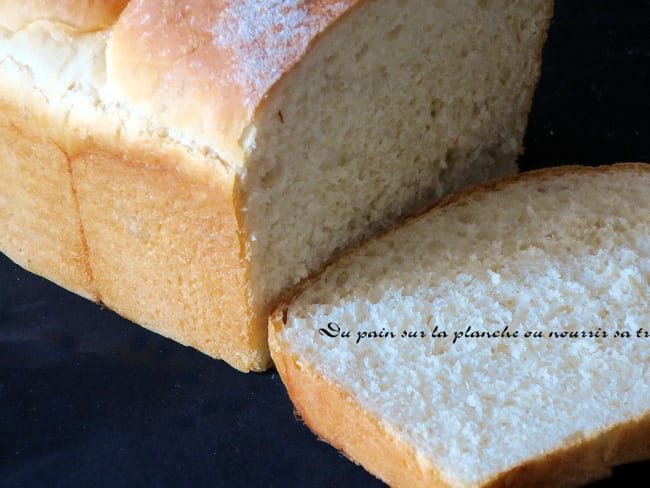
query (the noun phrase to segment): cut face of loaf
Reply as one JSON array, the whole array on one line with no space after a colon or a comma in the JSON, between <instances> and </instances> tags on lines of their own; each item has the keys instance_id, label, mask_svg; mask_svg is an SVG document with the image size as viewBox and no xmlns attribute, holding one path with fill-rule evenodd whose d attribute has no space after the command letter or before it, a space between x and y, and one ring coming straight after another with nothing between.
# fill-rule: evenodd
<instances>
[{"instance_id":1,"label":"cut face of loaf","mask_svg":"<svg viewBox=\"0 0 650 488\"><path fill-rule=\"evenodd\" d=\"M30 3L4 1L0 8L0 163L5 178L0 179L0 249L25 267L113 309L136 322L248 371L269 366L265 316L277 297L340 250L448 191L487 178L515 171L553 2L546 0L513 2L401 0L285 1L281 2L188 0L183 2L149 0L81 2L73 16L66 0Z\"/></svg>"},{"instance_id":2,"label":"cut face of loaf","mask_svg":"<svg viewBox=\"0 0 650 488\"><path fill-rule=\"evenodd\" d=\"M287 305L281 306L270 321L270 340L273 359L303 420L320 436L393 486L574 486L608 476L613 465L650 458L650 384L648 380L650 352L650 165L631 164L593 169L575 167L535 172L461 193L446 200L427 213L336 260Z\"/></svg>"}]
</instances>

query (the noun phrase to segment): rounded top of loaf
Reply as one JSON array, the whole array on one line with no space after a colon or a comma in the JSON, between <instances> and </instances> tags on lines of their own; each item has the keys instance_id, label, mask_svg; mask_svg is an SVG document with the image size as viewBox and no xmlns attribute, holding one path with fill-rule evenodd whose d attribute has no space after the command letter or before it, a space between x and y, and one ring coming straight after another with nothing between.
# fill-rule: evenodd
<instances>
[{"instance_id":1,"label":"rounded top of loaf","mask_svg":"<svg viewBox=\"0 0 650 488\"><path fill-rule=\"evenodd\" d=\"M77 32L89 32L104 29L113 25L128 2L128 0L12 0L0 3L0 26L13 31L19 30L31 22L39 20L53 21L65 24L71 30Z\"/></svg>"},{"instance_id":2,"label":"rounded top of loaf","mask_svg":"<svg viewBox=\"0 0 650 488\"><path fill-rule=\"evenodd\" d=\"M107 53L109 81L129 103L154 114L166 125L213 143L222 160L237 166L254 146L254 130L251 124L256 111L277 81L301 60L316 37L359 0L274 0L262 2L255 0L189 0L182 2L167 0L133 0L127 7L113 30Z\"/></svg>"}]
</instances>

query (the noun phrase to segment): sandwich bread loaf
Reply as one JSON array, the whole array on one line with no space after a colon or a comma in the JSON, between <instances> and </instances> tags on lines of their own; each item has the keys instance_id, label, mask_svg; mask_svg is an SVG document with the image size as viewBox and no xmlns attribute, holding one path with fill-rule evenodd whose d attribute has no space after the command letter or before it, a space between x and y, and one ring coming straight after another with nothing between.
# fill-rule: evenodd
<instances>
[{"instance_id":1,"label":"sandwich bread loaf","mask_svg":"<svg viewBox=\"0 0 650 488\"><path fill-rule=\"evenodd\" d=\"M613 465L650 458L650 200L650 164L625 164L599 168L566 167L529 173L455 194L421 216L339 258L273 315L269 326L272 356L299 414L313 431L392 486L490 487L503 486L575 486L608 476Z\"/></svg>"},{"instance_id":2,"label":"sandwich bread loaf","mask_svg":"<svg viewBox=\"0 0 650 488\"><path fill-rule=\"evenodd\" d=\"M84 2L52 0L0 2L0 172L0 250L18 263L153 330L226 361L242 371L268 368L267 313L279 295L317 268L334 253L450 191L473 182L515 172L552 7L551 0L500 2L480 0L301 0L266 1L148 0Z\"/></svg>"}]
</instances>

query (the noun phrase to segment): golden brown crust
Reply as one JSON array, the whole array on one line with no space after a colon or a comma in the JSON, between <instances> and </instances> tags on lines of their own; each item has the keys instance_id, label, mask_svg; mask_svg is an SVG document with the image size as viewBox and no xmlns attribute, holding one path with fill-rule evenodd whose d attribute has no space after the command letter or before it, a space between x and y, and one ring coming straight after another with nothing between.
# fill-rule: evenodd
<instances>
[{"instance_id":1,"label":"golden brown crust","mask_svg":"<svg viewBox=\"0 0 650 488\"><path fill-rule=\"evenodd\" d=\"M227 1L193 0L178 2L170 0L134 0L127 7L114 29L108 51L108 77L130 104L145 105L150 112L158 114L162 123L195 134L210 134L222 158L233 165L242 160L244 153L242 138L256 111L274 84L302 58L315 38L359 0L299 0L292 2L263 3L256 0Z\"/></svg>"},{"instance_id":2,"label":"golden brown crust","mask_svg":"<svg viewBox=\"0 0 650 488\"><path fill-rule=\"evenodd\" d=\"M250 306L248 264L243 251L233 194L234 176L226 174L219 159L193 151L134 124L126 126L110 111L88 109L86 95L71 89L60 96L79 97L72 110L66 111L56 94L33 88L46 77L24 63L5 60L7 69L0 78L6 96L0 98L0 168L5 176L0 183L0 249L23 266L79 294L100 301L134 321L217 358L222 358L242 371L266 369L270 364L267 342L266 318ZM103 55L103 32L78 39L60 26L43 25L43 31L70 41L82 55L68 63L78 66ZM33 49L42 47L38 35Z\"/></svg>"},{"instance_id":3,"label":"golden brown crust","mask_svg":"<svg viewBox=\"0 0 650 488\"><path fill-rule=\"evenodd\" d=\"M269 343L274 362L298 413L309 428L321 438L340 450L353 461L361 464L370 472L392 486L413 486L448 487L438 476L428 461L418 458L414 450L404 441L384 428L378 419L360 406L348 393L319 374L314 369L290 352L290 348L283 344L274 332L282 328L282 315L276 312L269 319Z\"/></svg>"},{"instance_id":4,"label":"golden brown crust","mask_svg":"<svg viewBox=\"0 0 650 488\"><path fill-rule=\"evenodd\" d=\"M55 135L48 129L54 126L45 114L35 106L30 108L16 100L1 98L0 103L0 215L0 251L25 268L46 278L75 293L95 301L99 300L88 264L88 258L70 172L70 163L65 153L56 142Z\"/></svg>"},{"instance_id":5,"label":"golden brown crust","mask_svg":"<svg viewBox=\"0 0 650 488\"><path fill-rule=\"evenodd\" d=\"M394 434L382 427L379 419L361 406L351 394L318 373L308 361L300 358L278 336L288 320L289 306L326 268L304 281L280 302L269 318L269 342L274 363L298 412L312 431L392 486L448 486L440 480L435 467L420 459L419 463L413 448ZM555 487L580 485L610 476L612 467L621 464L650 459L650 412L637 419L632 419L573 445L569 445L526 463L485 482L484 486L492 488L539 486ZM330 261L329 265L357 252L374 239L395 231L406 223L421 218L429 212L487 192L499 191L511 184L522 181L542 181L571 174L615 173L625 171L641 174L650 174L650 163L620 163L613 165L593 167L583 166L562 166L537 170L471 187L446 197L428 207L419 214L340 254Z\"/></svg>"},{"instance_id":6,"label":"golden brown crust","mask_svg":"<svg viewBox=\"0 0 650 488\"><path fill-rule=\"evenodd\" d=\"M162 147L158 141L123 141L119 146L113 138L89 137L85 127L64 126L46 117L47 111L35 98L22 103L0 100L0 169L4 177L0 179L0 250L22 266L80 295L103 303L135 322L217 358L222 358L241 371L265 370L270 364L266 340L265 317L256 316L251 309L247 292L247 262L243 260L233 198L233 178L214 170L213 164L178 148Z\"/></svg>"},{"instance_id":7,"label":"golden brown crust","mask_svg":"<svg viewBox=\"0 0 650 488\"><path fill-rule=\"evenodd\" d=\"M19 30L30 22L38 20L43 20L59 22L67 25L70 30L78 32L89 32L103 29L109 27L115 22L129 0L18 0L0 2L0 25L10 30Z\"/></svg>"},{"instance_id":8,"label":"golden brown crust","mask_svg":"<svg viewBox=\"0 0 650 488\"><path fill-rule=\"evenodd\" d=\"M266 369L271 361L266 350L266 330L251 310L246 279L247 263L240 258L239 228L233 205L233 178L216 171L201 156L192 156L182 149L163 147L150 141L118 147L113 143L91 138L78 138L76 147L69 147L73 175L79 198L81 215L90 252L90 263L102 301L122 315L157 332L212 356L224 359L236 368L243 371Z\"/></svg>"}]
</instances>

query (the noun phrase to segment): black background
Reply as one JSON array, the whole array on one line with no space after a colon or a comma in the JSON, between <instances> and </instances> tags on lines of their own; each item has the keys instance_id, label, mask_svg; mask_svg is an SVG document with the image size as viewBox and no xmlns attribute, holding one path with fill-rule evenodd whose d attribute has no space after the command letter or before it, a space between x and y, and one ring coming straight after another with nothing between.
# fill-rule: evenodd
<instances>
[{"instance_id":1,"label":"black background","mask_svg":"<svg viewBox=\"0 0 650 488\"><path fill-rule=\"evenodd\" d=\"M231 486L270 487L383 486L377 480L317 439L296 418L281 381L275 372L244 375L217 361L158 336L22 270L0 254L0 486L8 486ZM524 170L550 165L574 163L600 164L621 161L650 161L650 1L567 1L558 1L544 56L543 72L530 119L521 166ZM613 478L593 486L649 486L650 463L617 468Z\"/></svg>"}]
</instances>

